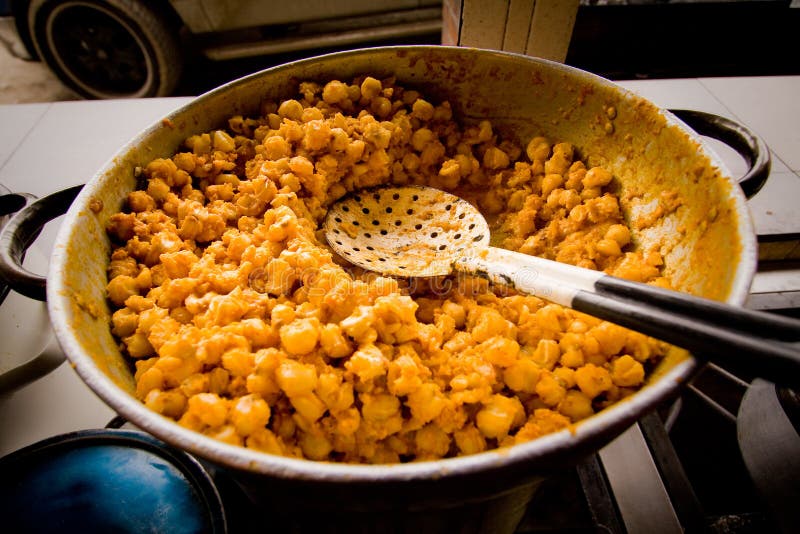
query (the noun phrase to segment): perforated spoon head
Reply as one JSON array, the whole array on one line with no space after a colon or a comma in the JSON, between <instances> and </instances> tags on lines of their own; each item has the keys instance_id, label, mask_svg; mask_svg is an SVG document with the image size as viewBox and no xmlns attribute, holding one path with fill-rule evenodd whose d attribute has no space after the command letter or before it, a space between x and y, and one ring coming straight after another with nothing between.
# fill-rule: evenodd
<instances>
[{"instance_id":1,"label":"perforated spoon head","mask_svg":"<svg viewBox=\"0 0 800 534\"><path fill-rule=\"evenodd\" d=\"M353 193L333 205L329 210L323 225L326 237L333 250L348 261L365 269L389 275L407 277L428 277L450 274L454 260L467 254L475 254L489 246L490 234L487 222L474 206L462 198L434 188L419 186L369 188Z\"/></svg>"}]
</instances>

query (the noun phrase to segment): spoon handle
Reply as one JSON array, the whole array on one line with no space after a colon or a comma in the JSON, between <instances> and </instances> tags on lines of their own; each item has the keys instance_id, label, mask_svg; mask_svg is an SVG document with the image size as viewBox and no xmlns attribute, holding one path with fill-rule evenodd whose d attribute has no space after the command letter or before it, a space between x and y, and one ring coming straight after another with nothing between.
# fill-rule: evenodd
<instances>
[{"instance_id":1,"label":"spoon handle","mask_svg":"<svg viewBox=\"0 0 800 534\"><path fill-rule=\"evenodd\" d=\"M598 272L506 250L489 248L485 255L465 256L453 263L456 270L486 277L493 282L512 286L520 292L531 294L654 337L691 351L696 356L722 365L729 364L754 376L759 376L787 386L800 386L800 321L723 304L715 301L617 278Z\"/></svg>"}]
</instances>

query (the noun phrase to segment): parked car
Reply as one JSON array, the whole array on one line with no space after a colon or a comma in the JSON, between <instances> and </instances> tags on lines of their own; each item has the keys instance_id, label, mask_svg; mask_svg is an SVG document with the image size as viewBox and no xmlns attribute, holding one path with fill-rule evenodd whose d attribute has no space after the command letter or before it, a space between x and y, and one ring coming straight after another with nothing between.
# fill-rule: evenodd
<instances>
[{"instance_id":1,"label":"parked car","mask_svg":"<svg viewBox=\"0 0 800 534\"><path fill-rule=\"evenodd\" d=\"M183 76L187 58L197 56L217 61L319 48L341 47L379 40L434 34L441 32L441 0L296 0L289 2L245 0L11 0L10 8L20 37L31 57L43 61L68 86L82 96L93 99L172 95Z\"/></svg>"}]
</instances>

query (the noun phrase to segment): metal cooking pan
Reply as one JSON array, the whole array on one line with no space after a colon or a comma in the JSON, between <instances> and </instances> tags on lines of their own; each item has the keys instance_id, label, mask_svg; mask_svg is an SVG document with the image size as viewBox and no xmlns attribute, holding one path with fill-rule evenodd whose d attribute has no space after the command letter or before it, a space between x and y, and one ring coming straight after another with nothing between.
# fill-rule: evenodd
<instances>
[{"instance_id":1,"label":"metal cooking pan","mask_svg":"<svg viewBox=\"0 0 800 534\"><path fill-rule=\"evenodd\" d=\"M135 170L155 158L171 156L186 137L222 126L232 114L256 115L262 101L295 96L299 80L347 80L367 72L376 77L396 76L398 84L419 90L432 99L451 101L456 119L468 123L487 118L505 135L524 141L537 134L572 143L591 165L603 165L613 173L625 215L632 224L636 247L657 247L665 258L664 272L680 290L734 304L743 304L757 264L756 240L742 189L692 130L672 114L600 77L563 65L529 57L474 49L415 46L356 50L291 63L248 76L203 95L134 138L94 176L72 202L58 236L46 284L48 308L58 340L84 382L126 419L165 441L235 472L252 497L272 505L278 514L293 515L301 524L345 529L346 522L371 529L450 531L512 531L539 481L551 471L569 465L611 440L644 414L677 392L696 368L697 361L683 350L673 348L640 392L566 430L509 448L459 458L399 465L346 465L290 459L231 446L188 430L151 411L135 398L131 370L110 332L110 315L105 293L110 247L105 230L109 217L120 209L128 193L137 187ZM767 148L738 126L702 115L682 114L686 121L734 144L753 164L743 185L753 194L770 172ZM37 214L22 214L26 226L67 207L77 189L40 203ZM44 297L44 280L5 270L7 277L29 294ZM680 208L655 217L661 192L674 189L683 201ZM24 248L25 242L3 235L2 249Z\"/></svg>"}]
</instances>

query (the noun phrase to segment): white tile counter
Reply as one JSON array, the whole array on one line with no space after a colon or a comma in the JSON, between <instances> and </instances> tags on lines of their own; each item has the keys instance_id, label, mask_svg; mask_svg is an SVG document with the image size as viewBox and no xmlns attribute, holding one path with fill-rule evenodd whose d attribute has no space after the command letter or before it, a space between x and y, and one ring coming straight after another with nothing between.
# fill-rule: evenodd
<instances>
[{"instance_id":1,"label":"white tile counter","mask_svg":"<svg viewBox=\"0 0 800 534\"><path fill-rule=\"evenodd\" d=\"M42 196L72 185L86 182L123 144L138 132L189 100L185 97L141 100L78 102L0 106L0 183L12 191L27 192ZM766 186L750 203L759 233L770 233L789 230L800 233L800 216L796 207L800 194L800 76L766 78L739 78L626 81L619 84L664 107L695 109L719 114L742 122L766 140L773 152L773 173ZM115 415L87 389L67 364L63 364L48 376L0 399L0 456L18 448L52 435L78 429L104 426ZM718 150L735 173L744 167L737 155L724 146ZM48 251L56 231L49 226L36 244L41 250Z\"/></svg>"}]
</instances>

